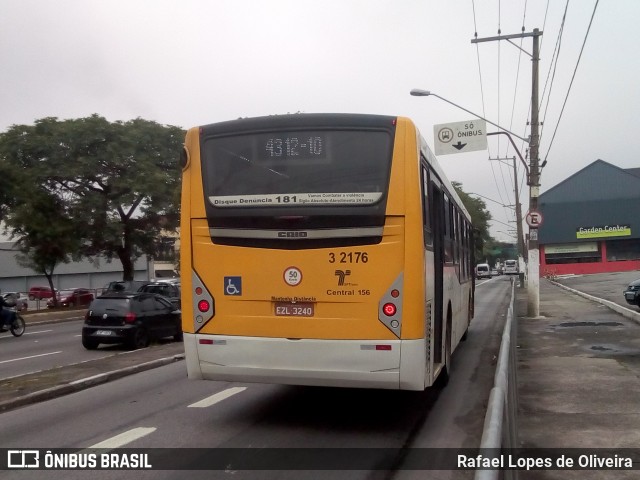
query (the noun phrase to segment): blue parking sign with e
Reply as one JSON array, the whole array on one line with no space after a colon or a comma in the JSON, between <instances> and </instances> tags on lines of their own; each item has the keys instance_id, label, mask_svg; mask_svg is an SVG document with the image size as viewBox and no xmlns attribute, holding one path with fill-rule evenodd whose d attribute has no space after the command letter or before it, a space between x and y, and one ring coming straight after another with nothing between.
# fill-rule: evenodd
<instances>
[{"instance_id":1,"label":"blue parking sign with e","mask_svg":"<svg viewBox=\"0 0 640 480\"><path fill-rule=\"evenodd\" d=\"M225 295L229 295L233 296L242 295L242 280L240 276L224 276L224 289Z\"/></svg>"}]
</instances>

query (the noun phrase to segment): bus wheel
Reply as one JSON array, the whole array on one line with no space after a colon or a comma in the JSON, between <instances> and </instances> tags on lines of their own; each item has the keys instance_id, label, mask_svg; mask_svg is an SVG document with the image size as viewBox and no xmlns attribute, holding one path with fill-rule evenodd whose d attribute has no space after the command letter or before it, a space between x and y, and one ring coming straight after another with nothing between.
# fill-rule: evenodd
<instances>
[{"instance_id":1,"label":"bus wheel","mask_svg":"<svg viewBox=\"0 0 640 480\"><path fill-rule=\"evenodd\" d=\"M448 384L451 373L451 349L452 327L452 318L451 309L449 305L447 316L446 328L445 337L445 355L444 357L445 363L444 367L439 376L437 380L438 386L442 388Z\"/></svg>"},{"instance_id":2,"label":"bus wheel","mask_svg":"<svg viewBox=\"0 0 640 480\"><path fill-rule=\"evenodd\" d=\"M461 341L466 341L468 337L468 330L471 322L472 316L472 302L471 297L470 295L468 306L468 315L467 326L463 335L461 338Z\"/></svg>"}]
</instances>

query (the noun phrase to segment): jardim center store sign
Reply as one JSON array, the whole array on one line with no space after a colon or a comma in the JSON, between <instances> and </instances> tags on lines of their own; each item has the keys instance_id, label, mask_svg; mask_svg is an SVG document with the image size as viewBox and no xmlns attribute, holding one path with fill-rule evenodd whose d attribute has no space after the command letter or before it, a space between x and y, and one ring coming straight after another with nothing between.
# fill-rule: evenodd
<instances>
[{"instance_id":1,"label":"jardim center store sign","mask_svg":"<svg viewBox=\"0 0 640 480\"><path fill-rule=\"evenodd\" d=\"M618 237L631 236L631 229L630 225L607 225L605 226L583 227L579 227L576 232L577 239L587 239L607 237Z\"/></svg>"}]
</instances>

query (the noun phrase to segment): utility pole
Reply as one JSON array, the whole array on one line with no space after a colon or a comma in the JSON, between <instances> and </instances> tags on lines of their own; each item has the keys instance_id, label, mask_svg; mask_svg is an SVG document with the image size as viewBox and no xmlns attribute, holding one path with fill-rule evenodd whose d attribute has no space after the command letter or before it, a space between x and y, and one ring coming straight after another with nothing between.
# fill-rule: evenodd
<instances>
[{"instance_id":1,"label":"utility pole","mask_svg":"<svg viewBox=\"0 0 640 480\"><path fill-rule=\"evenodd\" d=\"M534 28L533 44L532 69L531 130L530 157L530 199L529 212L537 212L540 186L539 157L539 119L538 86L539 44L539 36L543 33ZM529 267L527 286L530 292L528 296L528 317L539 317L539 287L540 283L539 266L538 226L530 226L529 233L528 249Z\"/></svg>"},{"instance_id":2,"label":"utility pole","mask_svg":"<svg viewBox=\"0 0 640 480\"><path fill-rule=\"evenodd\" d=\"M531 56L532 64L531 126L529 178L528 184L530 188L529 203L529 213L537 213L540 185L539 156L539 118L538 85L539 45L539 37L544 33L535 28L533 32L492 37L471 39L471 43L476 43L505 40L528 55L530 55L510 40L528 37L533 37L533 50ZM539 268L538 225L530 225L528 240L528 273L527 277L528 309L528 317L539 317L539 289L540 285Z\"/></svg>"}]
</instances>

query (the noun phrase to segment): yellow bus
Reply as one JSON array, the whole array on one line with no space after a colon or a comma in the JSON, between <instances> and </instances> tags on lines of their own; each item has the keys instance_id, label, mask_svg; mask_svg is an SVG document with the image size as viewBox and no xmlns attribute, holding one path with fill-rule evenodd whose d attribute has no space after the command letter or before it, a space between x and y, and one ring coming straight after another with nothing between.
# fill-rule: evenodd
<instances>
[{"instance_id":1,"label":"yellow bus","mask_svg":"<svg viewBox=\"0 0 640 480\"><path fill-rule=\"evenodd\" d=\"M241 119L193 128L187 132L182 158L181 243L182 320L188 377L192 379L327 386L420 390L433 385L437 378L449 379L452 352L465 337L473 314L474 289L472 228L469 215L412 121L403 117L356 114L295 114Z\"/></svg>"}]
</instances>

